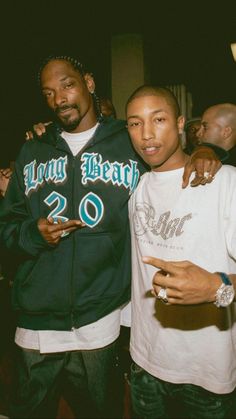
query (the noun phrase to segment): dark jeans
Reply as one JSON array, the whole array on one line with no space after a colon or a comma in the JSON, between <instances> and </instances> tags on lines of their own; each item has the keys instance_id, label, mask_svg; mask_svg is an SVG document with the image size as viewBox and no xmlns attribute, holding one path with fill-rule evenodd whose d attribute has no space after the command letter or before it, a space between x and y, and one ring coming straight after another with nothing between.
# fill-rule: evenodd
<instances>
[{"instance_id":1,"label":"dark jeans","mask_svg":"<svg viewBox=\"0 0 236 419\"><path fill-rule=\"evenodd\" d=\"M137 364L133 363L131 369L131 394L134 413L134 418L152 419L165 418L210 419L221 419L236 418L235 404L236 392L221 395L210 392L198 386L189 384L174 384L163 381L151 375L141 368Z\"/></svg>"},{"instance_id":2,"label":"dark jeans","mask_svg":"<svg viewBox=\"0 0 236 419\"><path fill-rule=\"evenodd\" d=\"M11 406L10 418L55 418L57 410L59 397L62 390L62 385L66 389L70 397L77 418L108 418L121 417L119 410L121 406L117 390L120 385L118 371L117 343L116 342L103 348L95 350L66 352L62 353L41 354L37 351L19 349L18 370L16 388L16 396Z\"/></svg>"}]
</instances>

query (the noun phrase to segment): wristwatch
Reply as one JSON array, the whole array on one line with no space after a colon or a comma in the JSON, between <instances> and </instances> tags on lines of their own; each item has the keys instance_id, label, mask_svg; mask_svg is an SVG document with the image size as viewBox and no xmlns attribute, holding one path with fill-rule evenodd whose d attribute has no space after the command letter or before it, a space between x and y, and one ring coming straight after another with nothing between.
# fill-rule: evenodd
<instances>
[{"instance_id":1,"label":"wristwatch","mask_svg":"<svg viewBox=\"0 0 236 419\"><path fill-rule=\"evenodd\" d=\"M222 283L218 289L216 293L216 298L215 305L218 307L226 307L230 305L233 301L235 296L235 293L234 288L227 274L221 272L217 272L217 274L221 277Z\"/></svg>"}]
</instances>

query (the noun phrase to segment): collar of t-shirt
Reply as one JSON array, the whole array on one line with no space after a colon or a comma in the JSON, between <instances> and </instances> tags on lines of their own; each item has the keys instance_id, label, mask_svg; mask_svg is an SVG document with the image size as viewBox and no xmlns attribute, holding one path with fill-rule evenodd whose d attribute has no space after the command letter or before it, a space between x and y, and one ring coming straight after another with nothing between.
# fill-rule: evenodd
<instances>
[{"instance_id":1,"label":"collar of t-shirt","mask_svg":"<svg viewBox=\"0 0 236 419\"><path fill-rule=\"evenodd\" d=\"M98 122L95 126L88 130L84 131L80 133L71 133L64 131L60 134L67 143L71 151L74 156L78 154L79 152L93 136L99 124Z\"/></svg>"}]
</instances>

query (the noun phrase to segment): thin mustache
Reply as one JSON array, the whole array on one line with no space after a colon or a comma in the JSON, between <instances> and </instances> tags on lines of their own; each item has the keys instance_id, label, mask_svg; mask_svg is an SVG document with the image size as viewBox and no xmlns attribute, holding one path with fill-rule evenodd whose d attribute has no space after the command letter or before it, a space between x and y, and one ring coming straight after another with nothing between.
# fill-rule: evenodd
<instances>
[{"instance_id":1,"label":"thin mustache","mask_svg":"<svg viewBox=\"0 0 236 419\"><path fill-rule=\"evenodd\" d=\"M73 106L63 105L65 106L56 107L55 109L55 113L58 114L61 112L62 112L69 109L74 109L72 108L78 109L78 106Z\"/></svg>"}]
</instances>

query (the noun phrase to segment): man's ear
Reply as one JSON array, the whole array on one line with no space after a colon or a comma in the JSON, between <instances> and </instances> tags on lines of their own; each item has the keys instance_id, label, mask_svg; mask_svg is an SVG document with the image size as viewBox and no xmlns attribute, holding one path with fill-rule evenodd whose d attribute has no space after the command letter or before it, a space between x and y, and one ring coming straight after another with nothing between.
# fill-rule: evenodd
<instances>
[{"instance_id":1,"label":"man's ear","mask_svg":"<svg viewBox=\"0 0 236 419\"><path fill-rule=\"evenodd\" d=\"M184 130L185 121L185 117L181 115L181 116L178 117L177 122L179 134L182 134Z\"/></svg>"},{"instance_id":2,"label":"man's ear","mask_svg":"<svg viewBox=\"0 0 236 419\"><path fill-rule=\"evenodd\" d=\"M225 139L226 139L231 136L232 132L232 128L230 126L226 126L224 129L224 133L223 134Z\"/></svg>"},{"instance_id":3,"label":"man's ear","mask_svg":"<svg viewBox=\"0 0 236 419\"><path fill-rule=\"evenodd\" d=\"M95 84L92 74L88 73L87 72L84 76L85 81L88 89L91 94L94 93L95 89Z\"/></svg>"}]
</instances>

